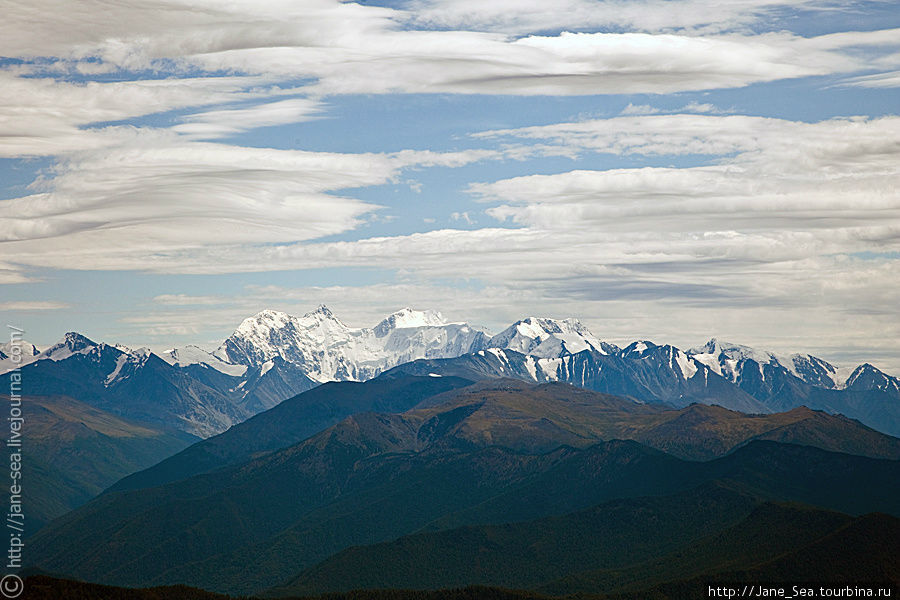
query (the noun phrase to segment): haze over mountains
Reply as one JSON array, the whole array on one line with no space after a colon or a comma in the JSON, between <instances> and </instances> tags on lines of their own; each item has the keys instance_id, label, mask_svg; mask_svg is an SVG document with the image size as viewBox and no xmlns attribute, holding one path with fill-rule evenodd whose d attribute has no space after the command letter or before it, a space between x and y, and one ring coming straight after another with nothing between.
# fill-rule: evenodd
<instances>
[{"instance_id":1,"label":"haze over mountains","mask_svg":"<svg viewBox=\"0 0 900 600\"><path fill-rule=\"evenodd\" d=\"M193 345L159 354L98 343L72 332L57 344L40 352L30 345L23 369L34 395L66 395L121 416L175 428L200 437L212 436L294 395L327 381L364 381L397 366L408 374L455 374L472 379L487 377L511 377L534 382L561 381L646 402L682 407L697 401L751 413L779 412L802 406L843 414L888 433L900 434L900 380L868 364L842 369L814 356L797 354L785 357L713 339L702 347L686 350L642 340L621 348L599 339L576 319L525 318L494 336L463 323L447 323L438 312L402 309L371 328L356 329L346 326L324 305L300 318L269 309L244 320L216 351L208 352ZM14 366L8 357L0 362L0 371Z\"/></svg>"}]
</instances>

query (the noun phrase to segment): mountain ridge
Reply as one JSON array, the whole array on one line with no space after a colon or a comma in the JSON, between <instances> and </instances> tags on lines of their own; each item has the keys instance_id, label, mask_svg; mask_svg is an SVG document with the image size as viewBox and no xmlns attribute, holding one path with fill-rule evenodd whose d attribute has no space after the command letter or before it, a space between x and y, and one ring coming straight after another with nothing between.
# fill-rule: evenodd
<instances>
[{"instance_id":1,"label":"mountain ridge","mask_svg":"<svg viewBox=\"0 0 900 600\"><path fill-rule=\"evenodd\" d=\"M36 393L71 393L80 400L117 411L125 418L152 419L202 437L213 435L320 383L331 380L367 380L396 368L421 376L447 371L446 361L458 361L466 377L515 377L528 381L564 381L603 392L681 408L696 401L750 413L781 412L803 405L856 418L887 433L900 434L900 381L867 363L848 372L813 356L796 354L788 358L713 339L692 351L642 340L621 348L598 339L578 319L523 318L495 336L463 323L448 323L437 311L402 308L370 328L350 329L324 305L300 317L268 309L244 320L214 353L192 345L160 353L98 343L71 331L59 343L29 356L24 367ZM129 388L128 379L144 376L140 394L153 389L153 404L136 405L116 391ZM151 416L145 413L153 406L168 407ZM86 360L92 352L112 357ZM9 357L0 362L0 370L11 365Z\"/></svg>"}]
</instances>

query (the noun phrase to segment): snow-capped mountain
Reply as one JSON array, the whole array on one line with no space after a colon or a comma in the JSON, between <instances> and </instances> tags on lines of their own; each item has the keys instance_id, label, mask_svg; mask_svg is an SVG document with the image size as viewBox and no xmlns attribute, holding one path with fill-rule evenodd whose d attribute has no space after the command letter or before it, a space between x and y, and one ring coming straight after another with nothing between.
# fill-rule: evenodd
<instances>
[{"instance_id":1,"label":"snow-capped mountain","mask_svg":"<svg viewBox=\"0 0 900 600\"><path fill-rule=\"evenodd\" d=\"M896 384L897 379L887 375L871 365L863 365L855 369L835 366L824 360L808 354L793 354L789 356L780 356L770 352L749 347L720 341L714 337L703 346L689 350L688 354L694 359L706 365L733 383L740 384L750 379L764 383L789 374L807 384L821 388L838 390L846 388L857 371L866 366L871 370L878 373L884 389L890 388L892 379ZM865 389L879 389L874 383L873 386ZM856 389L864 389L857 385Z\"/></svg>"},{"instance_id":2,"label":"snow-capped mountain","mask_svg":"<svg viewBox=\"0 0 900 600\"><path fill-rule=\"evenodd\" d=\"M678 407L698 402L754 413L788 410L803 405L849 416L888 433L900 433L900 381L867 364L844 370L809 354L780 355L713 339L701 347L687 351L642 340L621 348L601 340L576 319L524 318L494 336L464 323L449 323L436 311L399 310L371 328L349 328L324 305L300 317L268 309L244 320L214 353L192 345L160 353L95 343L75 332L43 351L28 350L28 394L64 394L127 417L157 422L201 436L212 435L325 381L364 381L399 366L399 371L417 375L448 374L471 378L512 377L530 381L560 381L645 402L662 403Z\"/></svg>"},{"instance_id":3,"label":"snow-capped mountain","mask_svg":"<svg viewBox=\"0 0 900 600\"><path fill-rule=\"evenodd\" d=\"M49 360L58 361L63 360L75 354L83 354L90 351L93 347L94 343L77 333L71 332L66 334L61 341L41 351L34 345L23 341L20 345L22 349L20 359L17 363L12 357L12 342L0 345L0 374L6 373L18 367L23 367L34 362L42 360Z\"/></svg>"},{"instance_id":4,"label":"snow-capped mountain","mask_svg":"<svg viewBox=\"0 0 900 600\"><path fill-rule=\"evenodd\" d=\"M439 358L457 356L482 349L489 338L486 334L463 323L448 323L436 311L416 311L406 308L389 316L372 328L350 328L341 321L324 305L300 318L272 310L265 310L243 321L232 335L213 353L215 358L228 364L258 367L277 357L300 368L309 378L319 382L339 380L367 380L396 365L420 358Z\"/></svg>"},{"instance_id":5,"label":"snow-capped mountain","mask_svg":"<svg viewBox=\"0 0 900 600\"><path fill-rule=\"evenodd\" d=\"M147 349L134 350L124 347L95 342L78 333L70 332L59 342L39 353L34 361L21 368L22 395L66 396L130 419L155 423L203 437L219 432L249 417L251 413L238 406L220 391L204 384L181 369L172 366ZM5 373L0 379L7 379L11 374Z\"/></svg>"},{"instance_id":6,"label":"snow-capped mountain","mask_svg":"<svg viewBox=\"0 0 900 600\"><path fill-rule=\"evenodd\" d=\"M509 377L532 381L562 381L601 392L630 397L645 402L663 403L679 407L695 402L719 405L744 412L759 413L786 411L801 406L843 414L891 435L900 435L900 381L867 364L856 368L845 378L847 371L811 355L794 354L786 358L745 346L723 343L714 339L703 346L686 352L669 345L658 345L648 341L635 342L616 352L601 353L591 348L554 357L535 356L508 349L493 348L454 359L416 362L398 367L399 372L418 375L433 374L467 377Z\"/></svg>"},{"instance_id":7,"label":"snow-capped mountain","mask_svg":"<svg viewBox=\"0 0 900 600\"><path fill-rule=\"evenodd\" d=\"M234 376L242 376L247 370L247 365L233 364L223 361L213 354L195 345L189 345L181 348L174 348L159 354L160 358L173 366L182 367L186 367L199 364L206 365L222 373Z\"/></svg>"},{"instance_id":8,"label":"snow-capped mountain","mask_svg":"<svg viewBox=\"0 0 900 600\"><path fill-rule=\"evenodd\" d=\"M438 312L433 310L417 311L411 309L407 307L396 312L382 320L379 324L374 327L374 332L377 337L383 337L390 334L393 330L398 329L428 327L440 327L447 324L446 319ZM322 305L320 309L327 308Z\"/></svg>"},{"instance_id":9,"label":"snow-capped mountain","mask_svg":"<svg viewBox=\"0 0 900 600\"><path fill-rule=\"evenodd\" d=\"M900 394L900 379L888 375L868 363L866 363L856 368L845 381L844 388L848 390L870 391L875 390L889 393Z\"/></svg>"},{"instance_id":10,"label":"snow-capped mountain","mask_svg":"<svg viewBox=\"0 0 900 600\"><path fill-rule=\"evenodd\" d=\"M601 354L615 354L620 348L597 339L578 319L570 318L563 320L529 317L515 323L502 332L489 339L487 347L491 348L508 349L524 354L542 358L555 358L587 350L591 350Z\"/></svg>"},{"instance_id":11,"label":"snow-capped mountain","mask_svg":"<svg viewBox=\"0 0 900 600\"><path fill-rule=\"evenodd\" d=\"M17 342L8 342L0 345L0 374L4 373L32 362L39 356L41 352L39 348L33 344L24 340ZM14 352L17 356L13 357ZM17 346L16 350L13 346Z\"/></svg>"},{"instance_id":12,"label":"snow-capped mountain","mask_svg":"<svg viewBox=\"0 0 900 600\"><path fill-rule=\"evenodd\" d=\"M446 375L474 379L497 377L511 378L534 382L563 382L593 390L634 399L639 402L664 404L680 408L695 402L718 405L748 413L762 413L771 412L760 402L702 364L694 361L682 351L669 345L660 346L647 342L637 342L615 354L602 354L592 349L553 358L543 358L507 349L492 348L452 359L436 360L419 360L399 366L387 374L399 373L411 375Z\"/></svg>"},{"instance_id":13,"label":"snow-capped mountain","mask_svg":"<svg viewBox=\"0 0 900 600\"><path fill-rule=\"evenodd\" d=\"M675 375L684 380L688 380L692 378L703 369L703 365L678 348L670 345L658 345L648 341L639 341L631 344L619 352L620 357L630 360L653 360L666 369L671 370Z\"/></svg>"}]
</instances>

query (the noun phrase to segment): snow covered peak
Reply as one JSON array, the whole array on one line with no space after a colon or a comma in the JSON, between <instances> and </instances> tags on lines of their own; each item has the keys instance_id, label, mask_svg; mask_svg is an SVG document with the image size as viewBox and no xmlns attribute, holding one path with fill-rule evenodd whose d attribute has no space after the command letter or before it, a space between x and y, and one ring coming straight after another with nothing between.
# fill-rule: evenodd
<instances>
[{"instance_id":1,"label":"snow covered peak","mask_svg":"<svg viewBox=\"0 0 900 600\"><path fill-rule=\"evenodd\" d=\"M24 360L40 354L40 349L33 344L24 340L19 340L14 342L12 341L0 344L0 360L10 358L14 352Z\"/></svg>"},{"instance_id":2,"label":"snow covered peak","mask_svg":"<svg viewBox=\"0 0 900 600\"><path fill-rule=\"evenodd\" d=\"M633 342L623 349L620 353L621 356L627 358L641 358L659 346L655 343L645 340L638 341Z\"/></svg>"},{"instance_id":3,"label":"snow covered peak","mask_svg":"<svg viewBox=\"0 0 900 600\"><path fill-rule=\"evenodd\" d=\"M257 367L276 356L281 356L285 361L303 363L310 357L304 355L304 350L317 351L332 344L347 342L353 335L352 331L336 318L326 306L323 305L299 318L276 310L264 310L244 320L230 337L213 353L214 357L225 363L238 364Z\"/></svg>"},{"instance_id":4,"label":"snow covered peak","mask_svg":"<svg viewBox=\"0 0 900 600\"><path fill-rule=\"evenodd\" d=\"M189 345L181 348L174 348L166 351L160 354L160 358L173 366L184 367L196 364L203 364L223 373L235 376L241 376L246 372L248 367L245 365L235 365L222 361L211 353L195 345Z\"/></svg>"},{"instance_id":5,"label":"snow covered peak","mask_svg":"<svg viewBox=\"0 0 900 600\"><path fill-rule=\"evenodd\" d=\"M320 304L315 310L307 314L307 316L314 315L321 315L322 318L335 319L333 312L324 304Z\"/></svg>"},{"instance_id":6,"label":"snow covered peak","mask_svg":"<svg viewBox=\"0 0 900 600\"><path fill-rule=\"evenodd\" d=\"M244 320L234 333L212 355L224 363L259 367L277 357L300 368L309 378L321 382L335 380L365 380L399 364L420 358L449 358L482 348L486 335L463 324L448 324L437 311L419 311L405 308L385 318L374 328L352 329L340 321L325 305L300 317L296 317L276 311L267 310Z\"/></svg>"},{"instance_id":7,"label":"snow covered peak","mask_svg":"<svg viewBox=\"0 0 900 600\"><path fill-rule=\"evenodd\" d=\"M887 375L879 369L868 363L865 363L857 367L847 379L845 385L846 389L861 391L874 390L885 391L900 392L900 379Z\"/></svg>"},{"instance_id":8,"label":"snow covered peak","mask_svg":"<svg viewBox=\"0 0 900 600\"><path fill-rule=\"evenodd\" d=\"M794 354L789 357L789 364L785 365L793 374L807 383L820 387L835 389L842 389L849 375L849 369L837 367L817 357L807 354Z\"/></svg>"},{"instance_id":9,"label":"snow covered peak","mask_svg":"<svg viewBox=\"0 0 900 600\"><path fill-rule=\"evenodd\" d=\"M67 332L60 343L64 345L73 351L77 351L98 345L97 344L85 336L76 332Z\"/></svg>"},{"instance_id":10,"label":"snow covered peak","mask_svg":"<svg viewBox=\"0 0 900 600\"><path fill-rule=\"evenodd\" d=\"M708 366L715 372L734 382L739 379L745 365L749 360L757 364L752 366L762 374L765 367L788 373L811 385L828 389L843 389L850 373L849 369L836 366L813 355L796 353L789 356L781 356L771 352L740 345L723 342L713 338L703 346L689 350L688 354L696 360Z\"/></svg>"},{"instance_id":11,"label":"snow covered peak","mask_svg":"<svg viewBox=\"0 0 900 600\"><path fill-rule=\"evenodd\" d=\"M652 342L644 340L634 342L622 350L619 354L622 358L637 360L647 360L654 361L658 364L664 364L675 373L680 375L685 380L692 378L697 372L703 368L702 363L683 351L671 345L658 345Z\"/></svg>"},{"instance_id":12,"label":"snow covered peak","mask_svg":"<svg viewBox=\"0 0 900 600\"><path fill-rule=\"evenodd\" d=\"M33 344L24 340L19 340L0 344L0 374L8 372L24 366L39 359L41 355L41 350Z\"/></svg>"},{"instance_id":13,"label":"snow covered peak","mask_svg":"<svg viewBox=\"0 0 900 600\"><path fill-rule=\"evenodd\" d=\"M76 332L68 332L61 341L46 349L41 355L42 358L48 358L55 361L63 360L74 354L86 354L96 347L96 343L84 336Z\"/></svg>"},{"instance_id":14,"label":"snow covered peak","mask_svg":"<svg viewBox=\"0 0 900 600\"><path fill-rule=\"evenodd\" d=\"M149 348L144 347L134 350L122 345L117 344L113 347L117 352L115 365L105 378L103 384L108 387L118 381L126 379L130 377L145 366L147 362L153 354ZM102 344L97 348L111 348L105 344Z\"/></svg>"},{"instance_id":15,"label":"snow covered peak","mask_svg":"<svg viewBox=\"0 0 900 600\"><path fill-rule=\"evenodd\" d=\"M90 356L91 360L99 364L107 360L113 360L122 357L123 362L127 357L137 363L142 364L148 360L152 353L148 348L141 348L136 351L121 345L111 345L104 343L97 343L83 335L76 332L67 332L60 341L40 352L23 358L17 365L10 358L0 361L0 374L28 364L46 360L57 362L64 361L75 356ZM27 344L33 353L36 349L33 345Z\"/></svg>"},{"instance_id":16,"label":"snow covered peak","mask_svg":"<svg viewBox=\"0 0 900 600\"><path fill-rule=\"evenodd\" d=\"M703 345L689 349L688 352L692 354L718 354L723 351L723 346L717 338L713 337Z\"/></svg>"},{"instance_id":17,"label":"snow covered peak","mask_svg":"<svg viewBox=\"0 0 900 600\"><path fill-rule=\"evenodd\" d=\"M252 333L279 327L283 326L289 322L293 317L283 312L267 309L243 320L237 328L235 333Z\"/></svg>"},{"instance_id":18,"label":"snow covered peak","mask_svg":"<svg viewBox=\"0 0 900 600\"><path fill-rule=\"evenodd\" d=\"M688 353L692 355L712 355L716 357L724 356L726 358L734 360L750 359L762 364L774 362L786 367L785 362L791 363L783 359L779 360L777 356L771 352L760 350L747 346L725 342L712 338L703 346L689 350Z\"/></svg>"},{"instance_id":19,"label":"snow covered peak","mask_svg":"<svg viewBox=\"0 0 900 600\"><path fill-rule=\"evenodd\" d=\"M737 382L740 378L744 363L749 360L756 362L762 374L762 366L771 362L779 363L773 354L756 350L750 347L721 341L716 338L712 338L702 346L688 350L688 355L694 360L704 365L717 374L733 382Z\"/></svg>"},{"instance_id":20,"label":"snow covered peak","mask_svg":"<svg viewBox=\"0 0 900 600\"><path fill-rule=\"evenodd\" d=\"M525 354L545 358L554 358L587 350L593 350L602 354L609 354L615 347L598 339L579 321L573 318L559 319L529 317L515 323L502 332L491 338L488 345L493 348L509 349Z\"/></svg>"},{"instance_id":21,"label":"snow covered peak","mask_svg":"<svg viewBox=\"0 0 900 600\"><path fill-rule=\"evenodd\" d=\"M419 311L407 307L390 315L375 326L374 330L377 337L383 337L395 329L419 327L437 327L445 325L446 321L442 315L438 312L433 310Z\"/></svg>"}]
</instances>

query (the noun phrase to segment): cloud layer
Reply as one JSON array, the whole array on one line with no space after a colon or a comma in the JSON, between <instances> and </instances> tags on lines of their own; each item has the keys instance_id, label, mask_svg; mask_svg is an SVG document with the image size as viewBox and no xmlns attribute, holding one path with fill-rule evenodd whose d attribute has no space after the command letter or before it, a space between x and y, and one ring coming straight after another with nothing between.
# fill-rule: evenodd
<instances>
[{"instance_id":1,"label":"cloud layer","mask_svg":"<svg viewBox=\"0 0 900 600\"><path fill-rule=\"evenodd\" d=\"M678 342L697 332L767 336L779 344L814 337L822 347L863 346L876 335L900 336L896 307L900 225L900 117L843 114L815 122L761 116L720 106L697 92L746 89L757 97L758 114L771 114L759 90L771 82L806 82L810 102L824 89L886 94L900 85L900 30L870 20L864 31L819 24L804 31L790 29L797 22L836 23L852 11L861 16L884 2L743 0L713 5L695 0L547 0L543 2L411 0L382 7L335 0L199 2L168 0L66 3L42 0L8 6L0 29L0 160L49 159L25 195L0 200L0 285L31 285L37 269L138 271L159 274L209 274L371 268L392 274L393 280L370 285L264 286L234 298L173 292L156 295L147 314L122 322L156 335L196 335L198 315L230 320L274 295L295 306L333 300L364 323L415 298L426 305L458 307L460 319L478 313L493 326L530 312L591 315L602 336L656 335ZM342 95L459 94L530 97L613 97L621 101L608 118L556 116L539 126L476 131L460 143L442 144L424 138L411 149L352 153L273 148L241 138L246 133L332 118L331 107ZM428 190L399 202L363 192L404 181L416 192L411 171L462 170L464 183L453 201L424 216L422 229L369 235L363 226L427 204ZM10 311L63 310L68 301L6 301L0 308ZM732 325L728 318L737 308L754 327ZM485 175L492 167L508 169L513 162L520 175Z\"/></svg>"}]
</instances>

